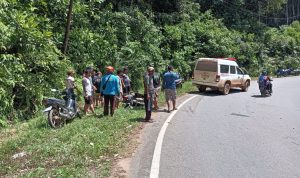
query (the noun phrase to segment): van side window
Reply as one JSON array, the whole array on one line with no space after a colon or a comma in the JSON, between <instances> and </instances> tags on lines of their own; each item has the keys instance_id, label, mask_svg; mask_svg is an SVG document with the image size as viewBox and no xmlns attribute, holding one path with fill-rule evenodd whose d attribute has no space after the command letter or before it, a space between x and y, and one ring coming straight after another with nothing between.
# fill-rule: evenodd
<instances>
[{"instance_id":1,"label":"van side window","mask_svg":"<svg viewBox=\"0 0 300 178\"><path fill-rule=\"evenodd\" d=\"M230 66L230 73L232 74L236 74L236 67L234 66Z\"/></svg>"},{"instance_id":2,"label":"van side window","mask_svg":"<svg viewBox=\"0 0 300 178\"><path fill-rule=\"evenodd\" d=\"M237 68L237 74L242 75L243 75L243 73L241 69L239 68Z\"/></svg>"},{"instance_id":3,"label":"van side window","mask_svg":"<svg viewBox=\"0 0 300 178\"><path fill-rule=\"evenodd\" d=\"M229 73L229 66L227 65L220 65L220 72L223 73Z\"/></svg>"}]
</instances>

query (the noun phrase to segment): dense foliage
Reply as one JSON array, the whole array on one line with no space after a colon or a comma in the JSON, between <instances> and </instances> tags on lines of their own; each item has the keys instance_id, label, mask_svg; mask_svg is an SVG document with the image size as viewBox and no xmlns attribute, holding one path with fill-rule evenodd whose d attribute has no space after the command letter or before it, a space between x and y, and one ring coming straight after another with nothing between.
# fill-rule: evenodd
<instances>
[{"instance_id":1,"label":"dense foliage","mask_svg":"<svg viewBox=\"0 0 300 178\"><path fill-rule=\"evenodd\" d=\"M23 118L29 118L35 113L43 97L49 94L49 88L62 88L66 70L73 67L77 72L79 78L81 73L87 66L106 65L112 65L118 68L122 66L129 66L135 89L139 88L142 75L146 66L153 65L159 71L164 70L167 64L172 64L185 77L189 76L193 68L194 60L200 57L235 57L241 65L249 71L251 75L257 75L262 68L266 68L271 72L280 67L299 67L300 39L300 24L297 20L289 26L283 26L276 28L270 28L257 16L249 15L248 9L255 13L267 13L281 9L286 0L271 1L260 1L261 9L257 7L258 0L237 0L233 1L235 9L225 1L171 0L162 1L158 0L128 0L124 1L108 0L74 0L72 21L68 52L65 56L60 52L63 40L69 0L48 1L44 0L37 1L29 0L22 1L10 0L0 0L0 113L0 125L4 125L6 119ZM246 7L247 11L240 9Z\"/></svg>"},{"instance_id":2,"label":"dense foliage","mask_svg":"<svg viewBox=\"0 0 300 178\"><path fill-rule=\"evenodd\" d=\"M62 61L58 60L60 53L52 39L53 38L52 27L48 25L49 19L39 16L35 13L33 7L29 8L23 7L17 2L0 1L0 50L1 54L0 59L0 113L0 123L5 124L1 120L6 118L10 120L16 117L23 118L27 118L35 112L37 107L50 86L61 84L60 76L65 70L69 61Z\"/></svg>"}]
</instances>

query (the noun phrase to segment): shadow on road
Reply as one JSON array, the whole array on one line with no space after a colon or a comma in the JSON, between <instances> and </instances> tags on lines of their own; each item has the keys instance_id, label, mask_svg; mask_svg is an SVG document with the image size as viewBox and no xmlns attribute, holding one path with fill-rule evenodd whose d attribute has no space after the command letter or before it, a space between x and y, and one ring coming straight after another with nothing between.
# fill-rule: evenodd
<instances>
[{"instance_id":1,"label":"shadow on road","mask_svg":"<svg viewBox=\"0 0 300 178\"><path fill-rule=\"evenodd\" d=\"M191 94L195 94L203 96L208 96L212 97L221 96L223 95L220 91L216 90L208 90L205 92L201 93L198 91L192 91L188 93ZM229 95L231 94L235 94L243 92L239 89L231 89Z\"/></svg>"},{"instance_id":2,"label":"shadow on road","mask_svg":"<svg viewBox=\"0 0 300 178\"><path fill-rule=\"evenodd\" d=\"M257 95L253 95L250 97L259 98L267 98L268 96Z\"/></svg>"},{"instance_id":3,"label":"shadow on road","mask_svg":"<svg viewBox=\"0 0 300 178\"><path fill-rule=\"evenodd\" d=\"M166 114L167 110L168 109L159 109L157 110L153 110L154 113L165 112Z\"/></svg>"}]
</instances>

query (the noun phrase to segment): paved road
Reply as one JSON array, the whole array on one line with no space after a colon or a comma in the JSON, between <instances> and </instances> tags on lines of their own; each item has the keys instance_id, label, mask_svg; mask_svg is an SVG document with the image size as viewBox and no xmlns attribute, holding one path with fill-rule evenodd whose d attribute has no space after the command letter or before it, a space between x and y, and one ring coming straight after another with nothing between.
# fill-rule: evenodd
<instances>
[{"instance_id":1,"label":"paved road","mask_svg":"<svg viewBox=\"0 0 300 178\"><path fill-rule=\"evenodd\" d=\"M252 82L252 85L247 93L236 90L226 96L220 95L215 92L208 92L195 98L179 110L168 127L163 142L161 156L159 178L176 178L203 177L207 178L226 177L230 178L249 177L276 178L274 177L291 178L300 178L300 77L286 78L274 79L274 93L272 97L262 98L258 96L259 92L256 82ZM131 177L148 177L151 164L151 155L153 155L154 144L153 141L158 136L152 133L157 132L157 128L147 132L150 141L145 141L142 151L139 151L133 161L132 172Z\"/></svg>"}]
</instances>

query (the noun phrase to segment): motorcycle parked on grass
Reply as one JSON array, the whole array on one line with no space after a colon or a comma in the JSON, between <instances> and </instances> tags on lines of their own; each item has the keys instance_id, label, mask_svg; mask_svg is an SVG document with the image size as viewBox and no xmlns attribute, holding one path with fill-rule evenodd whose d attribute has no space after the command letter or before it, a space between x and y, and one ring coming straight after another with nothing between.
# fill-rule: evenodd
<instances>
[{"instance_id":1,"label":"motorcycle parked on grass","mask_svg":"<svg viewBox=\"0 0 300 178\"><path fill-rule=\"evenodd\" d=\"M144 106L144 96L142 94L136 93L131 92L131 93L124 96L123 97L123 101L125 104L125 106L123 107L133 109L133 107L140 106Z\"/></svg>"},{"instance_id":2,"label":"motorcycle parked on grass","mask_svg":"<svg viewBox=\"0 0 300 178\"><path fill-rule=\"evenodd\" d=\"M47 113L47 118L49 125L53 128L58 128L64 126L64 124L68 121L72 120L76 117L77 117L81 118L78 107L76 106L77 104L75 99L75 95L71 92L66 90L62 92L59 92L59 91L55 89L51 89L51 91L62 97L64 99L52 98L48 98L43 100L43 104L47 107L46 108L43 112Z\"/></svg>"}]
</instances>

